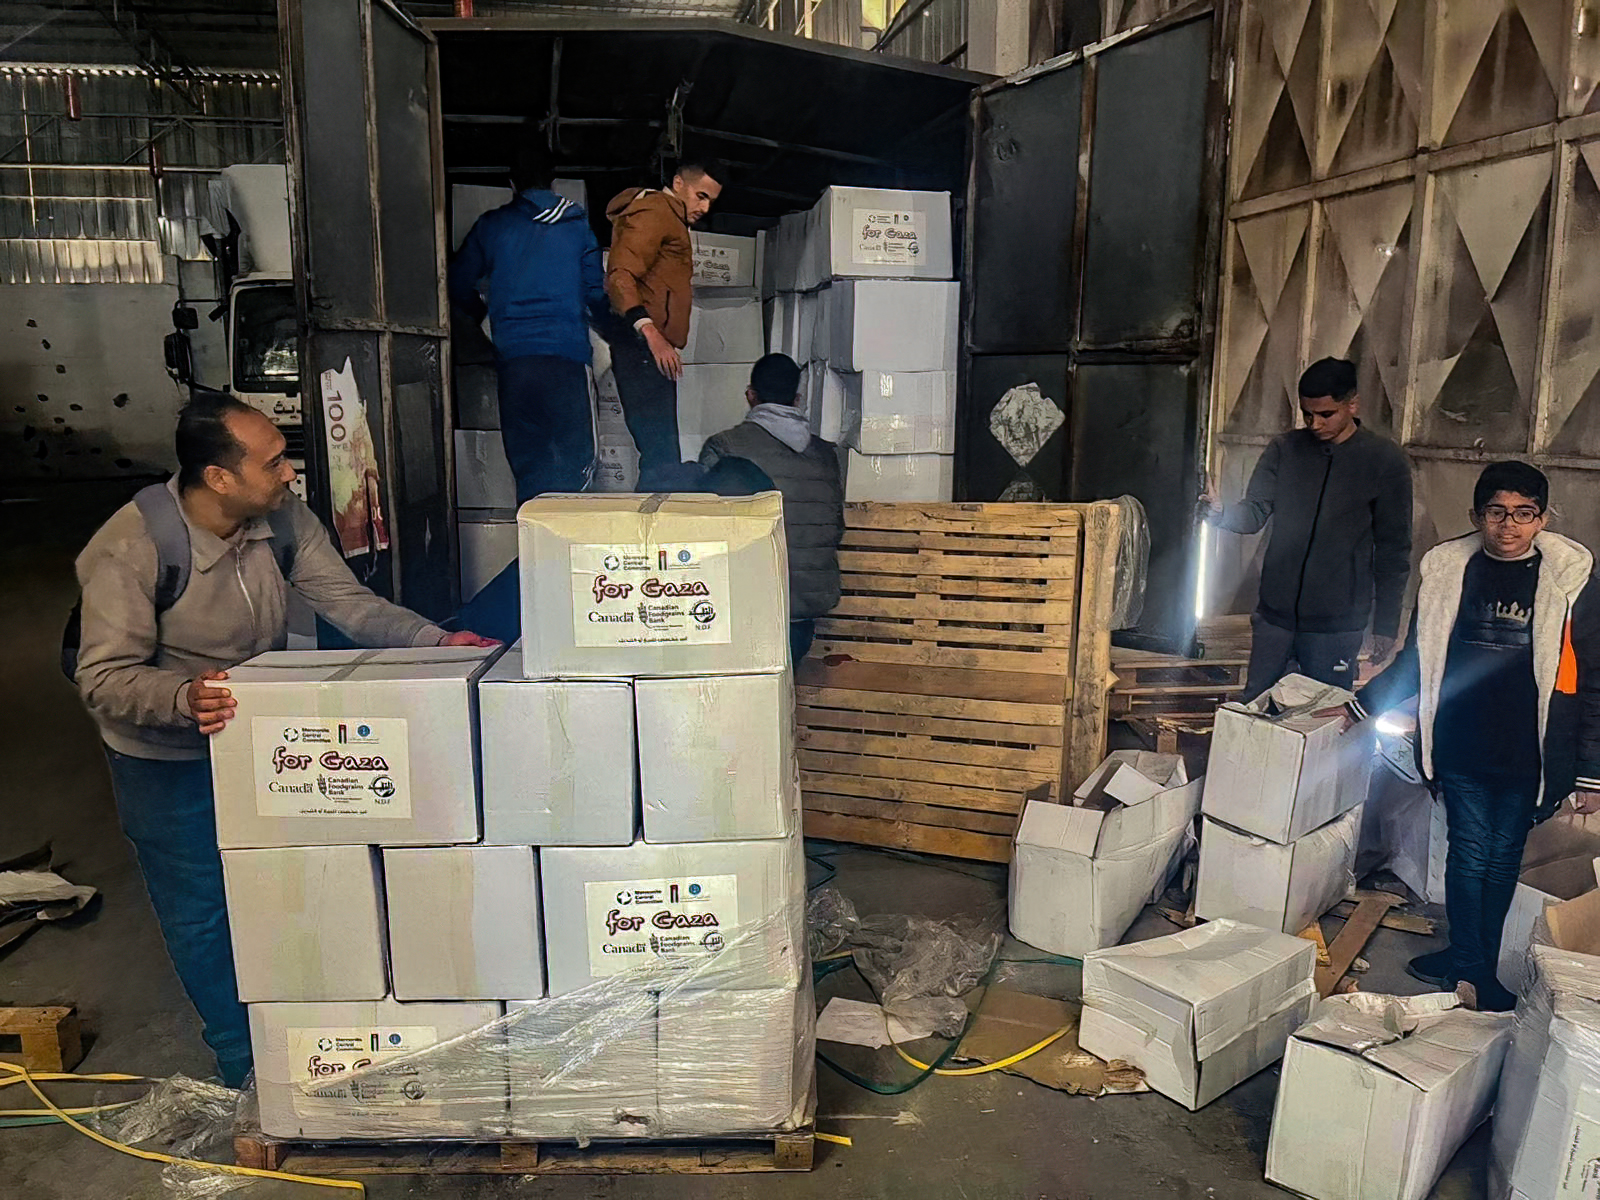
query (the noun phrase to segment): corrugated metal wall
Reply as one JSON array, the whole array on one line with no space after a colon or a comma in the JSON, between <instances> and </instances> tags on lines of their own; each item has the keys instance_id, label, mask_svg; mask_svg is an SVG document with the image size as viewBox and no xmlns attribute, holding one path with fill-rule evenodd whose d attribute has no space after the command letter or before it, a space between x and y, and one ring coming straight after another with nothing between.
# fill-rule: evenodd
<instances>
[{"instance_id":1,"label":"corrugated metal wall","mask_svg":"<svg viewBox=\"0 0 1600 1200\"><path fill-rule=\"evenodd\" d=\"M200 112L141 70L129 68L41 68L13 65L0 68L0 285L0 307L0 328L8 351L0 396L0 478L94 478L162 470L170 465L172 421L182 396L163 366L162 337L171 330L170 310L183 297L201 310L202 324L195 336L197 359L214 374L222 355L221 328L205 319L217 300L208 255L201 243L209 183L218 168L237 162L282 162L282 138L277 81L265 74L207 78L188 85ZM69 78L77 101L69 105Z\"/></svg>"},{"instance_id":2,"label":"corrugated metal wall","mask_svg":"<svg viewBox=\"0 0 1600 1200\"><path fill-rule=\"evenodd\" d=\"M1532 460L1551 474L1557 530L1600 545L1600 509L1582 499L1600 479L1600 128L1600 35L1587 0L1243 0L1235 77L1229 218L1222 278L1224 308L1213 401L1217 469L1225 494L1239 495L1264 444L1297 418L1296 382L1303 365L1327 354L1357 362L1365 421L1407 448L1416 478L1416 554L1467 529L1471 487L1484 462L1508 456ZM1218 533L1209 611L1246 611L1254 604L1258 541Z\"/></svg>"}]
</instances>

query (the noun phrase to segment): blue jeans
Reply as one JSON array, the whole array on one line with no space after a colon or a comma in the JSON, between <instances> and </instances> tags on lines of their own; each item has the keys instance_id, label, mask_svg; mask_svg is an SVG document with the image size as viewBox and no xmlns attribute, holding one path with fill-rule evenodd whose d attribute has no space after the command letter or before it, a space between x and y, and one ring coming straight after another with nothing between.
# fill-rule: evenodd
<instances>
[{"instance_id":1,"label":"blue jeans","mask_svg":"<svg viewBox=\"0 0 1600 1200\"><path fill-rule=\"evenodd\" d=\"M1439 771L1437 781L1444 798L1448 824L1445 885L1450 944L1460 978L1474 982L1495 978L1505 920L1513 898L1526 839L1531 828L1539 778L1471 776Z\"/></svg>"},{"instance_id":2,"label":"blue jeans","mask_svg":"<svg viewBox=\"0 0 1600 1200\"><path fill-rule=\"evenodd\" d=\"M594 456L591 405L585 365L555 356L525 356L502 361L497 366L502 440L516 484L518 505L545 492L579 492L587 483Z\"/></svg>"},{"instance_id":3,"label":"blue jeans","mask_svg":"<svg viewBox=\"0 0 1600 1200\"><path fill-rule=\"evenodd\" d=\"M106 748L121 826L134 847L169 955L186 992L202 1020L204 1038L215 1054L225 1083L238 1087L251 1067L252 1056L246 1007L239 1002L214 817L212 781L209 760L161 761L134 757Z\"/></svg>"}]
</instances>

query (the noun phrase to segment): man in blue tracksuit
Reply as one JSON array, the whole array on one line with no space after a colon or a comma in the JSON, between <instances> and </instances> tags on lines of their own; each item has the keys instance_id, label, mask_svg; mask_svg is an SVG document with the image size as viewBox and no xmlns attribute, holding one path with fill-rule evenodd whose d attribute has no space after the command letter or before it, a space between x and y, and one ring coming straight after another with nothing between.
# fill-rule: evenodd
<instances>
[{"instance_id":1,"label":"man in blue tracksuit","mask_svg":"<svg viewBox=\"0 0 1600 1200\"><path fill-rule=\"evenodd\" d=\"M478 218L448 271L451 309L475 326L489 315L497 368L502 440L516 482L518 504L547 491L580 491L587 481L594 454L590 400L586 371L590 362L589 317L607 310L600 250L583 207L550 192L551 172L547 164L528 157L520 166L517 195L511 202Z\"/></svg>"}]
</instances>

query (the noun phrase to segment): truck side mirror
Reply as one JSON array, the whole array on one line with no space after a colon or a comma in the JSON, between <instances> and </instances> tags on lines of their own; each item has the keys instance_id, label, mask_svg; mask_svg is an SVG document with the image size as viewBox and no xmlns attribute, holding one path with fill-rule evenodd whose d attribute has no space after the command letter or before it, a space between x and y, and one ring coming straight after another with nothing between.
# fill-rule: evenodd
<instances>
[{"instance_id":1,"label":"truck side mirror","mask_svg":"<svg viewBox=\"0 0 1600 1200\"><path fill-rule=\"evenodd\" d=\"M173 379L182 385L191 386L194 382L192 347L187 333L181 330L166 335L163 345L166 369Z\"/></svg>"},{"instance_id":2,"label":"truck side mirror","mask_svg":"<svg viewBox=\"0 0 1600 1200\"><path fill-rule=\"evenodd\" d=\"M172 309L172 322L175 329L181 331L191 331L199 328L199 316L195 309L186 305L178 304Z\"/></svg>"}]
</instances>

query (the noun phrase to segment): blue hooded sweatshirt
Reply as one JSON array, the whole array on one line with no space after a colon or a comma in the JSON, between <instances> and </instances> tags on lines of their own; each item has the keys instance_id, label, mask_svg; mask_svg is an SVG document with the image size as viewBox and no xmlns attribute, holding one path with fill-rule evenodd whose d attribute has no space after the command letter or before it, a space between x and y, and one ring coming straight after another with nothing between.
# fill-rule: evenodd
<instances>
[{"instance_id":1,"label":"blue hooded sweatshirt","mask_svg":"<svg viewBox=\"0 0 1600 1200\"><path fill-rule=\"evenodd\" d=\"M607 312L600 250L583 208L547 190L530 189L477 219L450 267L448 280L451 305L478 323L488 313L497 357L502 360L536 355L557 357L586 364L591 361L587 316Z\"/></svg>"}]
</instances>

